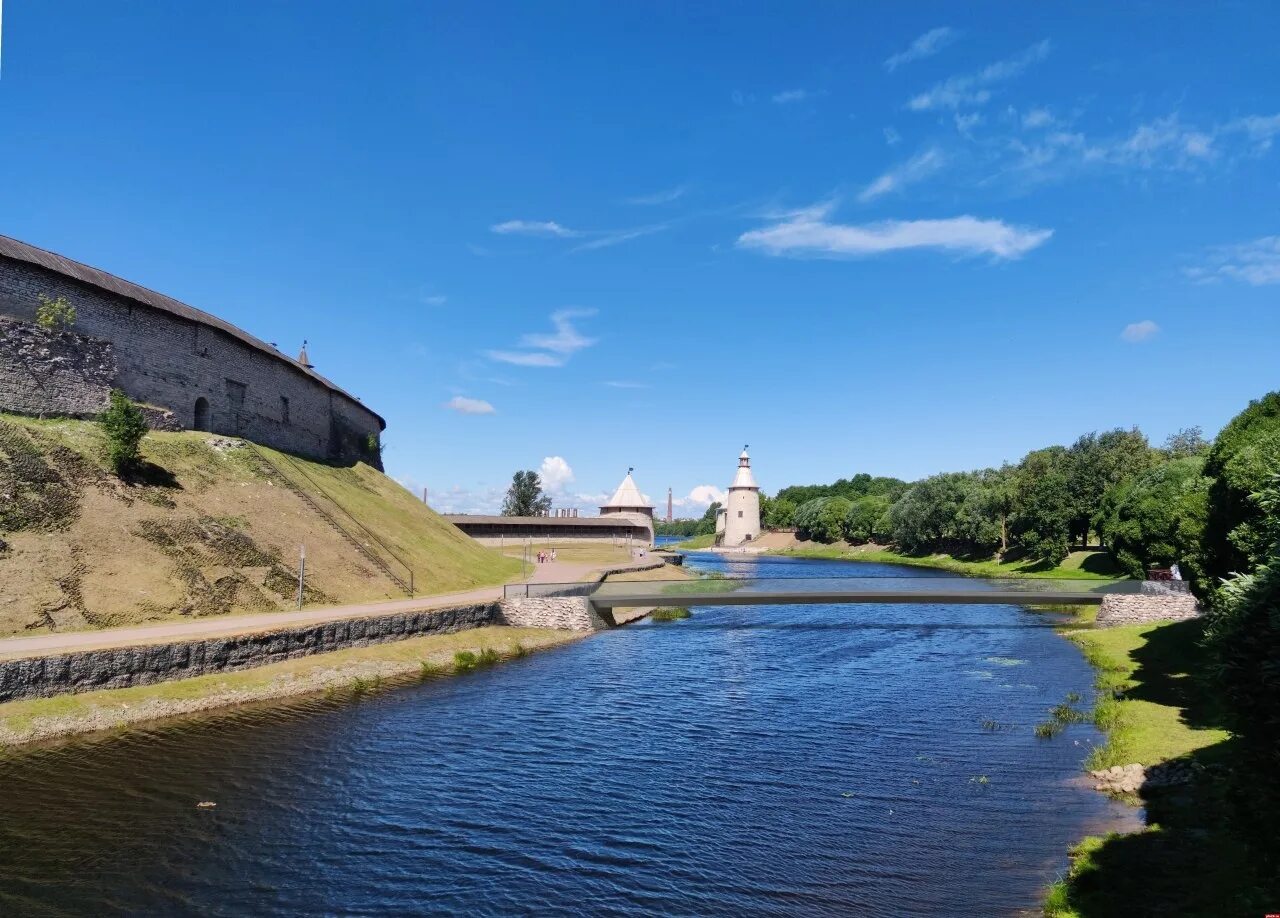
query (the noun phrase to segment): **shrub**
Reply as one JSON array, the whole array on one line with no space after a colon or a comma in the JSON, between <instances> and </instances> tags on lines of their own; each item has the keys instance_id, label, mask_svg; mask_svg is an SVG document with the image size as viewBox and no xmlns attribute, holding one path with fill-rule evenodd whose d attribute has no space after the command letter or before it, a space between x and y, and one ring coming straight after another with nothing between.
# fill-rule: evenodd
<instances>
[{"instance_id":1,"label":"shrub","mask_svg":"<svg viewBox=\"0 0 1280 918\"><path fill-rule=\"evenodd\" d=\"M52 299L43 294L38 294L39 304L36 309L35 317L37 326L48 331L64 330L71 327L76 319L76 308L63 296Z\"/></svg>"},{"instance_id":2,"label":"shrub","mask_svg":"<svg viewBox=\"0 0 1280 918\"><path fill-rule=\"evenodd\" d=\"M140 443L148 428L144 416L138 407L120 389L113 389L110 394L109 406L98 419L107 437L107 461L112 471L121 476L136 469L140 463Z\"/></svg>"}]
</instances>

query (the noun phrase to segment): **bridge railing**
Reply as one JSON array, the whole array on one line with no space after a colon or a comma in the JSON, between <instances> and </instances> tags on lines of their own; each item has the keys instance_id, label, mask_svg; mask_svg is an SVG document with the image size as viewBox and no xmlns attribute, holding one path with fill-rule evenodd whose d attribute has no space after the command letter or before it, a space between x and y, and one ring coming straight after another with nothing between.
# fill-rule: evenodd
<instances>
[{"instance_id":1,"label":"bridge railing","mask_svg":"<svg viewBox=\"0 0 1280 918\"><path fill-rule=\"evenodd\" d=\"M506 597L586 596L599 608L654 605L706 605L837 603L1071 604L1097 604L1108 594L1139 594L1142 590L1142 581L1130 580L1108 581L1040 578L882 577L768 578L726 576L692 580L652 581L616 581L601 583L540 583L508 585Z\"/></svg>"}]
</instances>

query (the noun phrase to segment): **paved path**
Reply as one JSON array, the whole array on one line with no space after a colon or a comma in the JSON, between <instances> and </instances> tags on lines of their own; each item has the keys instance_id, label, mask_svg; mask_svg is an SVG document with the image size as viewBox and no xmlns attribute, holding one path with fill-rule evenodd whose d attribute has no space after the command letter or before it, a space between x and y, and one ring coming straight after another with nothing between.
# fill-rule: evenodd
<instances>
[{"instance_id":1,"label":"paved path","mask_svg":"<svg viewBox=\"0 0 1280 918\"><path fill-rule=\"evenodd\" d=\"M29 637L15 637L0 640L0 659L48 655L85 650L194 640L276 630L281 628L405 611L420 610L492 601L502 598L503 586L493 586L466 591L388 601L355 604L297 611L209 617L121 628L47 634ZM651 566L654 558L647 558L629 563L590 564L559 562L537 565L528 582L541 583L577 582L593 572L608 569Z\"/></svg>"}]
</instances>

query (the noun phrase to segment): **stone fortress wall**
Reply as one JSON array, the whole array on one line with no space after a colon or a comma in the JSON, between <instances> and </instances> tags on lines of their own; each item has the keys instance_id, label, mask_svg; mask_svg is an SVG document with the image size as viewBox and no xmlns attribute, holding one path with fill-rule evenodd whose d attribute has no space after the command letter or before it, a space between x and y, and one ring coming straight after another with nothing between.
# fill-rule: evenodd
<instances>
[{"instance_id":1,"label":"stone fortress wall","mask_svg":"<svg viewBox=\"0 0 1280 918\"><path fill-rule=\"evenodd\" d=\"M201 430L241 437L298 455L343 461L363 460L379 465L368 439L384 430L384 421L362 403L307 367L228 323L133 284L5 237L0 237L0 410L33 415L93 416L104 407L110 387L117 386L135 400L164 409L170 416L162 422L159 412L149 413L156 426ZM32 324L39 296L64 297L77 309L74 327L62 333L47 333Z\"/></svg>"}]
</instances>

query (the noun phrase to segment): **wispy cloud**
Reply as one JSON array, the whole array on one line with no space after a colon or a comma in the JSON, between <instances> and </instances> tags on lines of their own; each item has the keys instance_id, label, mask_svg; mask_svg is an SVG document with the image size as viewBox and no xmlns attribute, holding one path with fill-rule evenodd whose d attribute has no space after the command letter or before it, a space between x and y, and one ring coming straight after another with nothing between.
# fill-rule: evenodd
<instances>
[{"instance_id":1,"label":"wispy cloud","mask_svg":"<svg viewBox=\"0 0 1280 918\"><path fill-rule=\"evenodd\" d=\"M858 196L859 201L866 202L891 192L899 191L907 185L920 181L937 172L945 165L946 157L937 147L932 147L919 153L883 174L867 186Z\"/></svg>"},{"instance_id":2,"label":"wispy cloud","mask_svg":"<svg viewBox=\"0 0 1280 918\"><path fill-rule=\"evenodd\" d=\"M447 296L439 294L425 294L420 296L420 300L424 305L433 306L443 306L447 301Z\"/></svg>"},{"instance_id":3,"label":"wispy cloud","mask_svg":"<svg viewBox=\"0 0 1280 918\"><path fill-rule=\"evenodd\" d=\"M495 407L487 401L463 396L456 396L445 403L444 407L459 413L469 415L484 415L497 413Z\"/></svg>"},{"instance_id":4,"label":"wispy cloud","mask_svg":"<svg viewBox=\"0 0 1280 918\"><path fill-rule=\"evenodd\" d=\"M626 203L643 206L654 206L672 203L684 196L688 190L686 185L682 184L671 188L658 191L650 194L637 196L627 199Z\"/></svg>"},{"instance_id":5,"label":"wispy cloud","mask_svg":"<svg viewBox=\"0 0 1280 918\"><path fill-rule=\"evenodd\" d=\"M604 382L604 386L620 389L647 389L652 388L650 384L642 382L610 380Z\"/></svg>"},{"instance_id":6,"label":"wispy cloud","mask_svg":"<svg viewBox=\"0 0 1280 918\"><path fill-rule=\"evenodd\" d=\"M574 247L571 251L587 251L600 249L613 246L634 239L664 231L669 227L666 223L615 231L604 231L592 238Z\"/></svg>"},{"instance_id":7,"label":"wispy cloud","mask_svg":"<svg viewBox=\"0 0 1280 918\"><path fill-rule=\"evenodd\" d=\"M1280 236L1270 236L1239 244L1214 247L1203 265L1186 269L1187 276L1201 283L1229 280L1241 282L1254 286L1280 284Z\"/></svg>"},{"instance_id":8,"label":"wispy cloud","mask_svg":"<svg viewBox=\"0 0 1280 918\"><path fill-rule=\"evenodd\" d=\"M596 339L587 337L578 331L572 320L595 315L596 309L562 309L552 314L550 320L554 330L550 332L530 333L521 336L517 346L519 350L489 350L484 353L492 360L519 366L548 368L563 366L573 354L596 343Z\"/></svg>"},{"instance_id":9,"label":"wispy cloud","mask_svg":"<svg viewBox=\"0 0 1280 918\"><path fill-rule=\"evenodd\" d=\"M1140 343L1149 339L1159 332L1159 326L1153 320L1145 320L1128 324L1122 331L1120 337L1125 341L1131 343Z\"/></svg>"},{"instance_id":10,"label":"wispy cloud","mask_svg":"<svg viewBox=\"0 0 1280 918\"><path fill-rule=\"evenodd\" d=\"M895 146L902 141L901 134L892 126L883 128L883 132L886 143L890 146Z\"/></svg>"},{"instance_id":11,"label":"wispy cloud","mask_svg":"<svg viewBox=\"0 0 1280 918\"><path fill-rule=\"evenodd\" d=\"M1031 65L1048 57L1051 42L1044 40L1031 46L1016 56L994 63L975 73L952 77L937 84L927 91L912 98L908 103L908 108L915 111L923 111L941 109L954 109L964 105L980 106L990 100L992 92L991 87L1018 75Z\"/></svg>"},{"instance_id":12,"label":"wispy cloud","mask_svg":"<svg viewBox=\"0 0 1280 918\"><path fill-rule=\"evenodd\" d=\"M1130 135L1117 141L1092 144L1084 149L1085 162L1092 160L1150 168L1160 165L1184 168L1193 163L1216 157L1213 133L1184 125L1176 113L1138 126Z\"/></svg>"},{"instance_id":13,"label":"wispy cloud","mask_svg":"<svg viewBox=\"0 0 1280 918\"><path fill-rule=\"evenodd\" d=\"M893 220L857 225L832 223L827 220L834 206L825 204L790 213L771 226L743 233L737 240L737 246L776 256L846 258L867 256L908 249L937 249L966 255L986 254L998 259L1016 259L1047 241L1053 230L1011 225L999 220L976 218L968 215L947 219Z\"/></svg>"},{"instance_id":14,"label":"wispy cloud","mask_svg":"<svg viewBox=\"0 0 1280 918\"><path fill-rule=\"evenodd\" d=\"M771 97L771 101L776 104L790 104L804 101L812 96L808 91L801 89L794 89L774 93Z\"/></svg>"},{"instance_id":15,"label":"wispy cloud","mask_svg":"<svg viewBox=\"0 0 1280 918\"><path fill-rule=\"evenodd\" d=\"M1034 108L1024 113L1021 118L1022 127L1028 129L1034 129L1046 127L1052 124L1055 121L1052 115L1046 108Z\"/></svg>"},{"instance_id":16,"label":"wispy cloud","mask_svg":"<svg viewBox=\"0 0 1280 918\"><path fill-rule=\"evenodd\" d=\"M492 233L503 235L522 235L538 237L573 238L583 234L578 231L572 230L554 221L509 220L490 226Z\"/></svg>"},{"instance_id":17,"label":"wispy cloud","mask_svg":"<svg viewBox=\"0 0 1280 918\"><path fill-rule=\"evenodd\" d=\"M883 62L886 70L892 72L904 64L933 56L959 38L959 33L950 27L942 26L930 30L917 37L904 51L892 55Z\"/></svg>"}]
</instances>

